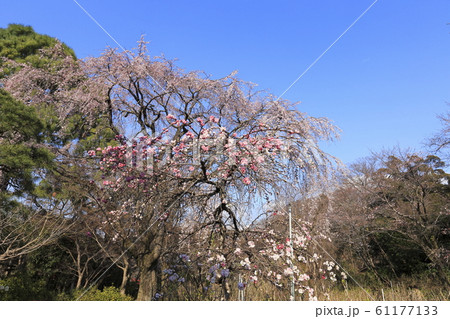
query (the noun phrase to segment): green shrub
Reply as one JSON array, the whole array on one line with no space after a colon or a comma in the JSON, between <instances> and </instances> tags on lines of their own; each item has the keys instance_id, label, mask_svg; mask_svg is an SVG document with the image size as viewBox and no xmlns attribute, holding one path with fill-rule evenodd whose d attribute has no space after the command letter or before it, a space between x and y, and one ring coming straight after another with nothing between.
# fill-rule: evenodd
<instances>
[{"instance_id":1,"label":"green shrub","mask_svg":"<svg viewBox=\"0 0 450 319\"><path fill-rule=\"evenodd\" d=\"M85 293L85 289L76 290L71 294L62 293L58 295L57 300L62 301L78 300L83 301L131 301L134 299L130 296L126 295L124 296L120 294L120 290L117 288L112 286L110 287L104 287L102 291L97 288L92 288Z\"/></svg>"},{"instance_id":2,"label":"green shrub","mask_svg":"<svg viewBox=\"0 0 450 319\"><path fill-rule=\"evenodd\" d=\"M0 291L0 301L26 301L49 300L53 300L53 295L46 288L46 280L34 280L26 274L20 273L21 274L1 280L0 281L0 286L4 287Z\"/></svg>"}]
</instances>

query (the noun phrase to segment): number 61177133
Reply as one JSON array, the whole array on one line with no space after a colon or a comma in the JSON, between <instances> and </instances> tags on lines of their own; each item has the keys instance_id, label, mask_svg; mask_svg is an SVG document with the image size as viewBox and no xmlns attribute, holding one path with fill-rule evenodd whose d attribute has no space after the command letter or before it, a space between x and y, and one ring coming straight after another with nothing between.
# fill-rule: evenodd
<instances>
[{"instance_id":1,"label":"number 61177133","mask_svg":"<svg viewBox=\"0 0 450 319\"><path fill-rule=\"evenodd\" d=\"M411 315L418 316L423 315L425 316L430 315L434 316L438 314L437 306L415 306L412 305L408 306L377 306L375 310L376 315L403 315Z\"/></svg>"}]
</instances>

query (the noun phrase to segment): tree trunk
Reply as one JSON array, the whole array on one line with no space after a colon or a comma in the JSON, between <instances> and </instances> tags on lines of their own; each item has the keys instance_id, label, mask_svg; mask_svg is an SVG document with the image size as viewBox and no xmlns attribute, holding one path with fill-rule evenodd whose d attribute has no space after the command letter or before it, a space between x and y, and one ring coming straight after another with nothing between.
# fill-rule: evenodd
<instances>
[{"instance_id":1,"label":"tree trunk","mask_svg":"<svg viewBox=\"0 0 450 319\"><path fill-rule=\"evenodd\" d=\"M159 263L157 258L149 263L149 266L143 264L140 268L140 282L137 299L139 301L147 301L152 300L156 293L161 291L161 280L159 272ZM147 262L148 262L150 258L147 258Z\"/></svg>"},{"instance_id":2,"label":"tree trunk","mask_svg":"<svg viewBox=\"0 0 450 319\"><path fill-rule=\"evenodd\" d=\"M123 272L122 280L120 288L120 294L124 296L126 295L126 286L128 282L129 278L129 264L126 259L124 260L125 266L121 268Z\"/></svg>"},{"instance_id":3,"label":"tree trunk","mask_svg":"<svg viewBox=\"0 0 450 319\"><path fill-rule=\"evenodd\" d=\"M77 282L75 290L76 288L77 290L81 288L83 276L83 275L84 274L79 272L77 278Z\"/></svg>"},{"instance_id":4,"label":"tree trunk","mask_svg":"<svg viewBox=\"0 0 450 319\"><path fill-rule=\"evenodd\" d=\"M231 297L231 291L230 286L228 282L227 278L223 278L222 284L222 288L224 295L224 299L225 301L229 301Z\"/></svg>"},{"instance_id":5,"label":"tree trunk","mask_svg":"<svg viewBox=\"0 0 450 319\"><path fill-rule=\"evenodd\" d=\"M84 270L82 269L81 262L81 253L80 246L78 240L75 240L76 247L77 253L76 263L77 269L77 273L78 277L76 287L77 290L81 288L83 276L84 276Z\"/></svg>"},{"instance_id":6,"label":"tree trunk","mask_svg":"<svg viewBox=\"0 0 450 319\"><path fill-rule=\"evenodd\" d=\"M142 238L142 242L145 243L141 248L141 253L136 256L137 264L140 271L140 280L137 301L145 301L152 300L156 293L161 293L161 283L160 258L162 251L163 241L165 229L164 225L159 225L155 233L147 232L146 238Z\"/></svg>"}]
</instances>

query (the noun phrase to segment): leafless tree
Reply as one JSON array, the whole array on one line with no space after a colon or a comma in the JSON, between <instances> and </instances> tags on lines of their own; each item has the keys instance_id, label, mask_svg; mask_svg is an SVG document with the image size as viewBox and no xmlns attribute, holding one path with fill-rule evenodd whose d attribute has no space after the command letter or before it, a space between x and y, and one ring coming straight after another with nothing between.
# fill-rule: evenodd
<instances>
[{"instance_id":1,"label":"leafless tree","mask_svg":"<svg viewBox=\"0 0 450 319\"><path fill-rule=\"evenodd\" d=\"M448 150L450 143L450 112L445 113L447 114L443 114L438 117L442 123L442 127L440 131L427 141L429 145L434 152L443 154L443 156L446 160L449 157Z\"/></svg>"}]
</instances>

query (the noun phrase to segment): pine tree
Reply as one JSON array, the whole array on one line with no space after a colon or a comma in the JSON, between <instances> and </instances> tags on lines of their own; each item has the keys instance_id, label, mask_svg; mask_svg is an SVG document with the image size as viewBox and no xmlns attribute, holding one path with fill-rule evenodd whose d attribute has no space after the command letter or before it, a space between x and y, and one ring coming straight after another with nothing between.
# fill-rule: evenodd
<instances>
[{"instance_id":1,"label":"pine tree","mask_svg":"<svg viewBox=\"0 0 450 319\"><path fill-rule=\"evenodd\" d=\"M0 57L12 60L18 63L29 63L35 67L42 68L51 61L42 59L39 54L41 49L54 47L58 40L47 35L36 33L31 26L26 26L18 24L9 24L7 28L0 28ZM64 52L76 58L74 51L63 43ZM0 72L0 77L10 73L14 71L14 68L7 67ZM0 58L0 68L5 67L5 61Z\"/></svg>"},{"instance_id":2,"label":"pine tree","mask_svg":"<svg viewBox=\"0 0 450 319\"><path fill-rule=\"evenodd\" d=\"M33 187L33 173L34 169L49 167L52 165L53 156L49 150L40 144L44 136L44 124L37 116L34 108L25 105L15 100L4 90L0 89L0 190L4 198L9 194L21 195L24 192L32 191Z\"/></svg>"}]
</instances>

